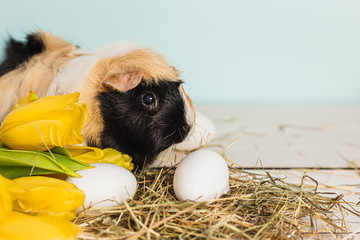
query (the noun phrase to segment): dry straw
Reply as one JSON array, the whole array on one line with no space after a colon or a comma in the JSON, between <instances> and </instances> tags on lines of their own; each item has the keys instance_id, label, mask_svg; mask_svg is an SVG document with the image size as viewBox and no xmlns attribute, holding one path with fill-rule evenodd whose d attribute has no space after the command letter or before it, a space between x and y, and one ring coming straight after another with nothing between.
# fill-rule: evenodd
<instances>
[{"instance_id":1,"label":"dry straw","mask_svg":"<svg viewBox=\"0 0 360 240\"><path fill-rule=\"evenodd\" d=\"M259 170L254 173L246 172L241 169L231 169L230 191L219 199L209 204L205 202L201 203L183 202L177 200L173 191L172 182L175 168L163 168L136 172L139 184L137 192L133 199L128 202L120 203L117 207L104 209L100 211L81 214L75 221L84 229L78 239L304 239L302 238L321 239L325 236L332 238L353 238L347 227L344 215L351 214L360 216L359 208L353 203L344 201L343 196L328 192L324 193L318 192L316 181L305 174L298 185L288 183L281 178L264 170ZM313 187L308 187L309 180Z\"/></svg>"}]
</instances>

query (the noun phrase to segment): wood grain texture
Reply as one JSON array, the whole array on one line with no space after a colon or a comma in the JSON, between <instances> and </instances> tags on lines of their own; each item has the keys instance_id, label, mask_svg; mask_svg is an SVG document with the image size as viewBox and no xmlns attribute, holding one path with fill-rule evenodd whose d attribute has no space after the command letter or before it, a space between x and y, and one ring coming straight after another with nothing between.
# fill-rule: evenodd
<instances>
[{"instance_id":1,"label":"wood grain texture","mask_svg":"<svg viewBox=\"0 0 360 240\"><path fill-rule=\"evenodd\" d=\"M239 137L239 140L227 150L228 158L244 167L251 168L261 165L266 168L351 168L356 164L360 165L360 106L300 106L286 105L282 106L232 105L201 105L196 108L213 120L216 126L217 136L211 143L213 149L220 150Z\"/></svg>"}]
</instances>

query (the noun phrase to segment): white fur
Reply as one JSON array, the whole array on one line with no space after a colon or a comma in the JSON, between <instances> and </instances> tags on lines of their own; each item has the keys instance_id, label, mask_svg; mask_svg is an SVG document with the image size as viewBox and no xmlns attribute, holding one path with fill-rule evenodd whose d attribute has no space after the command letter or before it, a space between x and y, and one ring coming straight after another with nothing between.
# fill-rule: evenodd
<instances>
[{"instance_id":1,"label":"white fur","mask_svg":"<svg viewBox=\"0 0 360 240\"><path fill-rule=\"evenodd\" d=\"M126 41L121 43L109 45L96 51L92 52L87 52L81 49L78 49L72 53L75 55L83 55L76 58L67 63L58 74L50 86L48 93L48 95L60 95L78 91L84 83L89 74L90 71L99 60L105 58L124 55L132 50L139 49L138 45L130 41Z\"/></svg>"}]
</instances>

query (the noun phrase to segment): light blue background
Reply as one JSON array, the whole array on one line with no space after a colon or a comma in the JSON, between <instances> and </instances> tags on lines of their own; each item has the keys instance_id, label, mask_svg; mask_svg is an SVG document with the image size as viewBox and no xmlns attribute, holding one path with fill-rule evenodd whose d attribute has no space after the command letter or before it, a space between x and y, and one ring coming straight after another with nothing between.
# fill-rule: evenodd
<instances>
[{"instance_id":1,"label":"light blue background","mask_svg":"<svg viewBox=\"0 0 360 240\"><path fill-rule=\"evenodd\" d=\"M3 42L10 34L18 38L23 38L25 33L39 29L50 31L54 34L59 35L91 51L106 44L130 39L159 51L174 65L182 71L182 77L186 83L185 88L196 103L208 103L325 104L360 104L360 1L342 0L303 0L299 1L281 0L253 0L249 1L233 0L187 0L177 1L167 0L121 1L101 0L97 1L83 0L63 0L59 1L41 0L0 0L0 37Z\"/></svg>"}]
</instances>

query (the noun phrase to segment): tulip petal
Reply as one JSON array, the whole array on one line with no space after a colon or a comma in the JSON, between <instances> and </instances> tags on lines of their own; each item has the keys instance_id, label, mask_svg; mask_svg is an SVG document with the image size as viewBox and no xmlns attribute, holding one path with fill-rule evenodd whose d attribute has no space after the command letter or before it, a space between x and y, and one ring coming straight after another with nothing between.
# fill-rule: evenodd
<instances>
[{"instance_id":1,"label":"tulip petal","mask_svg":"<svg viewBox=\"0 0 360 240\"><path fill-rule=\"evenodd\" d=\"M29 95L19 100L17 104L14 106L13 110L17 108L21 107L25 105L35 101L39 99L36 94L32 91L31 91Z\"/></svg>"},{"instance_id":2,"label":"tulip petal","mask_svg":"<svg viewBox=\"0 0 360 240\"><path fill-rule=\"evenodd\" d=\"M45 177L24 177L13 180L12 181L27 191L25 193L17 194L11 194L14 200L14 210L35 213L38 215L48 215L61 217L67 219L71 219L75 218L77 209L82 206L85 200L85 196L84 192L71 183L53 178Z\"/></svg>"},{"instance_id":3,"label":"tulip petal","mask_svg":"<svg viewBox=\"0 0 360 240\"><path fill-rule=\"evenodd\" d=\"M12 212L7 218L7 219L0 224L0 239L13 240L40 240L75 240L77 236L80 231L80 227L70 222L70 221L59 218L42 216L32 216L21 213L16 212Z\"/></svg>"},{"instance_id":4,"label":"tulip petal","mask_svg":"<svg viewBox=\"0 0 360 240\"><path fill-rule=\"evenodd\" d=\"M2 141L9 147L13 149L34 150L38 150L42 151L55 146L63 146L80 144L84 141L84 137L81 135L81 131L88 117L87 105L82 103L76 103L61 109L48 112L42 114L43 119L38 119L38 116L34 116L30 121L27 117L28 122L24 120L23 111L16 115L20 121L16 122L10 122L5 119L0 130L0 136ZM44 143L44 141L47 145L47 148Z\"/></svg>"},{"instance_id":5,"label":"tulip petal","mask_svg":"<svg viewBox=\"0 0 360 240\"><path fill-rule=\"evenodd\" d=\"M14 194L19 194L19 195L25 192L26 191L19 186L8 179L0 175L0 224L8 217L12 210L13 204L12 202L13 200L11 196L12 192Z\"/></svg>"},{"instance_id":6,"label":"tulip petal","mask_svg":"<svg viewBox=\"0 0 360 240\"><path fill-rule=\"evenodd\" d=\"M0 186L0 225L6 217L11 213L12 209L12 200L10 195L8 191L2 188L5 188L2 186Z\"/></svg>"},{"instance_id":7,"label":"tulip petal","mask_svg":"<svg viewBox=\"0 0 360 240\"><path fill-rule=\"evenodd\" d=\"M99 149L100 148L81 146L74 146L72 147L68 147L66 148L71 154L74 159L81 161L88 164L97 163L101 162L102 163L110 163L118 165L123 167L131 171L132 171L135 165L131 162L132 158L128 155L111 148Z\"/></svg>"},{"instance_id":8,"label":"tulip petal","mask_svg":"<svg viewBox=\"0 0 360 240\"><path fill-rule=\"evenodd\" d=\"M43 151L56 146L63 146L80 144L84 141L84 137L80 133L80 131L76 131L72 124L56 120L39 120L32 122L23 124L13 128L6 132L1 135L1 140L9 147L13 149L30 150L36 150ZM46 143L47 147L43 144Z\"/></svg>"},{"instance_id":9,"label":"tulip petal","mask_svg":"<svg viewBox=\"0 0 360 240\"><path fill-rule=\"evenodd\" d=\"M0 175L0 223L11 213L12 209L12 199L10 194L8 190L7 182L5 181L9 181Z\"/></svg>"},{"instance_id":10,"label":"tulip petal","mask_svg":"<svg viewBox=\"0 0 360 240\"><path fill-rule=\"evenodd\" d=\"M48 115L51 112L60 109L64 108L69 105L71 105L77 102L79 98L80 94L77 92L72 94L55 96L46 97L22 106L15 109L8 114L5 118L1 125L0 130L0 135L5 132L14 127L25 123L37 120L42 119L44 114Z\"/></svg>"}]
</instances>

